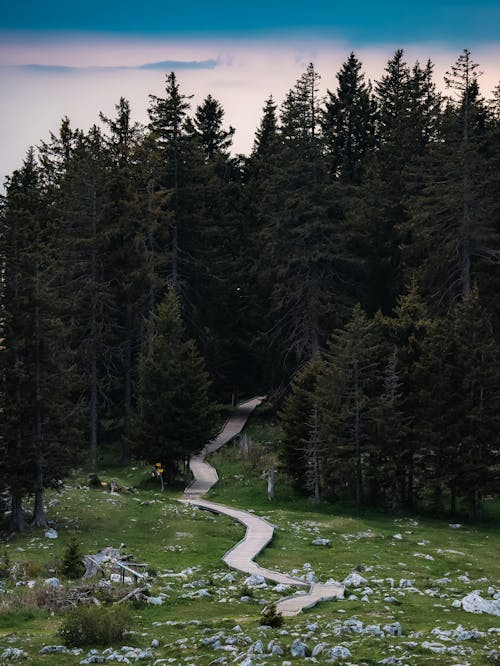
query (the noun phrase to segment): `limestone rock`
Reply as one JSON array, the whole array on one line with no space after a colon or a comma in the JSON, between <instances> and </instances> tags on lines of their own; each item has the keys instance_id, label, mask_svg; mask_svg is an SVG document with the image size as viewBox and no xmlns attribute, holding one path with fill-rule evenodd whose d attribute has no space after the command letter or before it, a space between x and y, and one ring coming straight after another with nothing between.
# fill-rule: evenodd
<instances>
[{"instance_id":1,"label":"limestone rock","mask_svg":"<svg viewBox=\"0 0 500 666\"><path fill-rule=\"evenodd\" d=\"M354 571L343 580L343 584L345 588L353 587L355 588L360 587L367 584L368 581L362 576Z\"/></svg>"},{"instance_id":2,"label":"limestone rock","mask_svg":"<svg viewBox=\"0 0 500 666\"><path fill-rule=\"evenodd\" d=\"M290 647L290 652L292 657L304 658L310 656L311 652L307 645L301 641L297 637L292 643Z\"/></svg>"},{"instance_id":3,"label":"limestone rock","mask_svg":"<svg viewBox=\"0 0 500 666\"><path fill-rule=\"evenodd\" d=\"M327 655L329 659L337 660L341 660L348 659L352 657L350 650L345 647L341 646L335 646L328 650Z\"/></svg>"},{"instance_id":4,"label":"limestone rock","mask_svg":"<svg viewBox=\"0 0 500 666\"><path fill-rule=\"evenodd\" d=\"M473 613L483 613L500 616L500 600L494 600L492 601L482 598L479 593L476 591L466 596L462 600L462 606L465 611Z\"/></svg>"}]
</instances>

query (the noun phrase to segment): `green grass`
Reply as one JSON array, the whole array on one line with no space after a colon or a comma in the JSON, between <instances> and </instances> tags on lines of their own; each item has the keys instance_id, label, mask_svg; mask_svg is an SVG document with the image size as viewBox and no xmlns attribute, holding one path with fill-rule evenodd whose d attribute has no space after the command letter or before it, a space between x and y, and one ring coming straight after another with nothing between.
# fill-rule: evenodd
<instances>
[{"instance_id":1,"label":"green grass","mask_svg":"<svg viewBox=\"0 0 500 666\"><path fill-rule=\"evenodd\" d=\"M429 632L436 627L453 630L458 624L483 631L500 625L500 617L469 614L452 607L452 601L477 588L485 595L489 585L499 588L500 502L491 500L487 505L488 521L451 530L446 519L397 515L340 504L314 503L295 495L285 476L277 472L275 501L267 500L267 482L261 475L272 461L280 431L270 418L257 415L248 426L251 443L249 460L241 460L238 444L226 447L210 460L219 471L220 483L208 494L212 500L254 510L277 526L273 543L259 557L261 565L300 575L306 572L303 565L308 562L320 580L342 579L360 565L373 591L369 604L358 599L324 603L285 622L286 636L270 630L267 638L275 637L285 650L285 656L257 658L257 663L279 664L290 657L287 647L296 635L305 639L311 647L323 640L330 645L347 645L353 654L352 664L373 664L390 655L406 655L404 662L415 665L489 664L488 650L500 649L499 634L456 644L465 654L436 655L421 647L423 642L440 640ZM269 588L255 591L249 603L239 601L245 576L234 572L234 583L221 581L228 570L219 558L243 536L243 527L229 520L179 504L180 488L172 488L163 493L149 479L147 467L116 468L110 465L99 470L100 478L136 488L131 495L116 496L84 487L86 473L80 472L71 477L62 493L47 493L48 518L54 521L60 537L56 540L45 539L43 530L31 529L6 543L7 554L18 570L41 581L57 572L66 545L74 534L85 553L93 553L108 545L126 544L126 550L161 574L152 583L151 594L168 593L168 601L162 606L132 606L136 632L126 638L129 645L148 646L154 637L160 642L154 658L174 658L175 663L205 665L224 655L230 664L234 655L203 645L203 639L221 631L229 633L236 623L255 641L263 633L259 626L260 600L277 601L282 595ZM41 645L59 643L57 632L63 616L46 611L21 608L0 613L0 649L13 645L29 652L31 664L78 664L82 656L37 656ZM341 621L354 617L368 624L384 624L398 619L406 632L403 637L379 638L338 633ZM393 590L388 579L412 578L419 592ZM8 595L0 595L0 608L4 598L31 594L26 588L7 583ZM203 579L211 597L196 598L196 588L182 586ZM331 540L331 549L311 545L317 535ZM190 567L196 568L182 579L164 576ZM448 574L451 583L440 585L434 581ZM400 605L383 602L386 595L396 597ZM403 645L409 640L418 643L414 650ZM306 626L312 622L319 622L314 633ZM471 582L458 579L466 573ZM392 538L400 532L402 540Z\"/></svg>"}]
</instances>

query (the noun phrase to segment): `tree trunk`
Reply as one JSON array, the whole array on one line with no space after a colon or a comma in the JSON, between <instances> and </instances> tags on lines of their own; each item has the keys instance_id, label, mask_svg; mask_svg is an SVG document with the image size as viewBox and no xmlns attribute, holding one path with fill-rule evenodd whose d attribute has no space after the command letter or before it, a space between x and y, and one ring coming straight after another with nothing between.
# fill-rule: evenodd
<instances>
[{"instance_id":1,"label":"tree trunk","mask_svg":"<svg viewBox=\"0 0 500 666\"><path fill-rule=\"evenodd\" d=\"M22 502L23 500L22 495L13 493L11 499L11 508L10 525L10 529L15 532L20 532L24 531L25 527L24 513L23 508Z\"/></svg>"},{"instance_id":2,"label":"tree trunk","mask_svg":"<svg viewBox=\"0 0 500 666\"><path fill-rule=\"evenodd\" d=\"M129 461L130 451L131 419L132 403L132 338L131 305L128 301L126 308L126 337L124 355L124 400L123 423L122 452L122 464L126 465Z\"/></svg>"},{"instance_id":3,"label":"tree trunk","mask_svg":"<svg viewBox=\"0 0 500 666\"><path fill-rule=\"evenodd\" d=\"M46 527L47 523L46 522L44 508L44 496L43 473L43 467L41 462L39 459L36 463L35 474L34 510L32 524L37 527Z\"/></svg>"},{"instance_id":4,"label":"tree trunk","mask_svg":"<svg viewBox=\"0 0 500 666\"><path fill-rule=\"evenodd\" d=\"M89 384L89 410L90 442L90 457L91 467L95 470L97 463L98 431L98 404L97 351L97 250L96 246L97 240L96 213L96 194L94 189L92 196L92 202L93 238L91 254L91 294L90 315L91 319L90 324L90 361Z\"/></svg>"},{"instance_id":5,"label":"tree trunk","mask_svg":"<svg viewBox=\"0 0 500 666\"><path fill-rule=\"evenodd\" d=\"M275 495L275 471L274 466L271 466L268 473L268 498L270 501L274 499Z\"/></svg>"}]
</instances>

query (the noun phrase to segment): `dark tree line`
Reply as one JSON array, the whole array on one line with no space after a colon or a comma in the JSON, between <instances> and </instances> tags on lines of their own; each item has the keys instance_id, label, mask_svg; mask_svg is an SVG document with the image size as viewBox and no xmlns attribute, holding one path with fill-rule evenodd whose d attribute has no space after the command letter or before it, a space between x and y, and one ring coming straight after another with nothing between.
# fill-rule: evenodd
<instances>
[{"instance_id":1,"label":"dark tree line","mask_svg":"<svg viewBox=\"0 0 500 666\"><path fill-rule=\"evenodd\" d=\"M173 73L167 75L164 96L150 96L148 125L133 124L128 101L120 99L114 119L103 116L87 133L72 127L68 118L8 179L0 217L1 433L2 483L12 497L12 527L23 529L22 498L35 497L34 522L43 524L43 489L78 461L95 466L104 444L120 441L122 463L138 452L152 461L160 455L174 472L190 452L201 446L212 422L208 398L226 400L239 392L285 387L302 367L284 411L287 434L284 456L298 477L305 464L314 495L348 493L360 503L378 497L395 506L416 504L424 492L432 492L437 506L448 491L456 502L470 485L476 494L466 498L476 515L495 474L497 433L492 405L498 397L496 357L499 331L500 193L500 96L487 101L480 95L478 68L466 49L447 75L448 96L436 91L432 63L409 65L398 49L378 82L366 81L358 58L351 53L325 98L320 94L319 75L311 63L279 107L271 96L266 102L250 156L234 156L230 152L234 128L225 126L223 106L210 95L194 110ZM432 398L434 388L447 403L446 409Z\"/></svg>"}]
</instances>

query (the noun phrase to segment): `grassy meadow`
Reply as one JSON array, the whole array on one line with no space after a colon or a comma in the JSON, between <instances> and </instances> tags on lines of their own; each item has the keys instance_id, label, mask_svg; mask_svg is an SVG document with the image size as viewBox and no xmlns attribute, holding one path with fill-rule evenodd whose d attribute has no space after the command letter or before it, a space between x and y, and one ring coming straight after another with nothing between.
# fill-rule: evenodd
<instances>
[{"instance_id":1,"label":"grassy meadow","mask_svg":"<svg viewBox=\"0 0 500 666\"><path fill-rule=\"evenodd\" d=\"M181 487L161 491L149 477L149 467L139 465L123 468L104 466L97 473L103 481L115 480L135 491L122 496L86 487L87 472L76 471L61 491L47 493L47 516L59 534L57 539L46 538L42 529L30 529L1 543L3 592L0 596L0 653L12 646L27 652L26 664L79 664L89 653L38 655L42 646L62 643L57 633L65 615L36 607L45 590L44 579L57 575L69 587L85 582L67 582L60 574L62 556L71 538L76 538L84 554L95 553L107 546L122 547L137 561L148 564L150 595L165 594L165 603L159 606L135 602L130 605L135 628L117 648L126 645L147 648L155 638L159 645L143 663L200 664L243 662L249 646L261 640L265 648L271 639L281 646L283 655L256 652L250 657L253 664L282 664L283 660L301 661L290 656L290 645L297 637L313 649L318 643L346 646L353 655L346 663L372 665L391 658L386 663L471 665L498 663L493 651L500 651L500 629L500 616L466 613L452 602L477 589L485 599L500 587L500 503L488 501L484 523L451 528L448 520L412 515L399 515L329 503L316 504L295 495L283 473L276 472L276 497L271 503L267 498L267 481L263 473L273 461L279 430L263 409L246 427L251 446L247 457L241 457L238 441L217 453L210 459L219 472L220 482L207 496L211 500L255 511L276 526L274 542L258 558L261 565L300 576L313 575L323 582L330 578L341 581L356 569L368 581L359 589L347 591L345 600L323 603L286 621L281 629L265 629L258 626L262 606L294 591L277 592L272 584L262 589L250 589L244 584L245 575L230 571L221 561L222 555L243 536L243 527L226 518L180 504ZM401 622L403 636L356 634L346 631L343 622L353 618L372 626ZM477 630L475 637L459 640L442 633L460 627ZM330 540L330 547L312 545L318 536ZM313 659L326 662L324 650ZM443 653L433 651L438 643L446 648ZM407 579L409 587L400 587L400 579ZM214 648L216 636L223 646ZM123 596L132 588L123 586Z\"/></svg>"}]
</instances>

